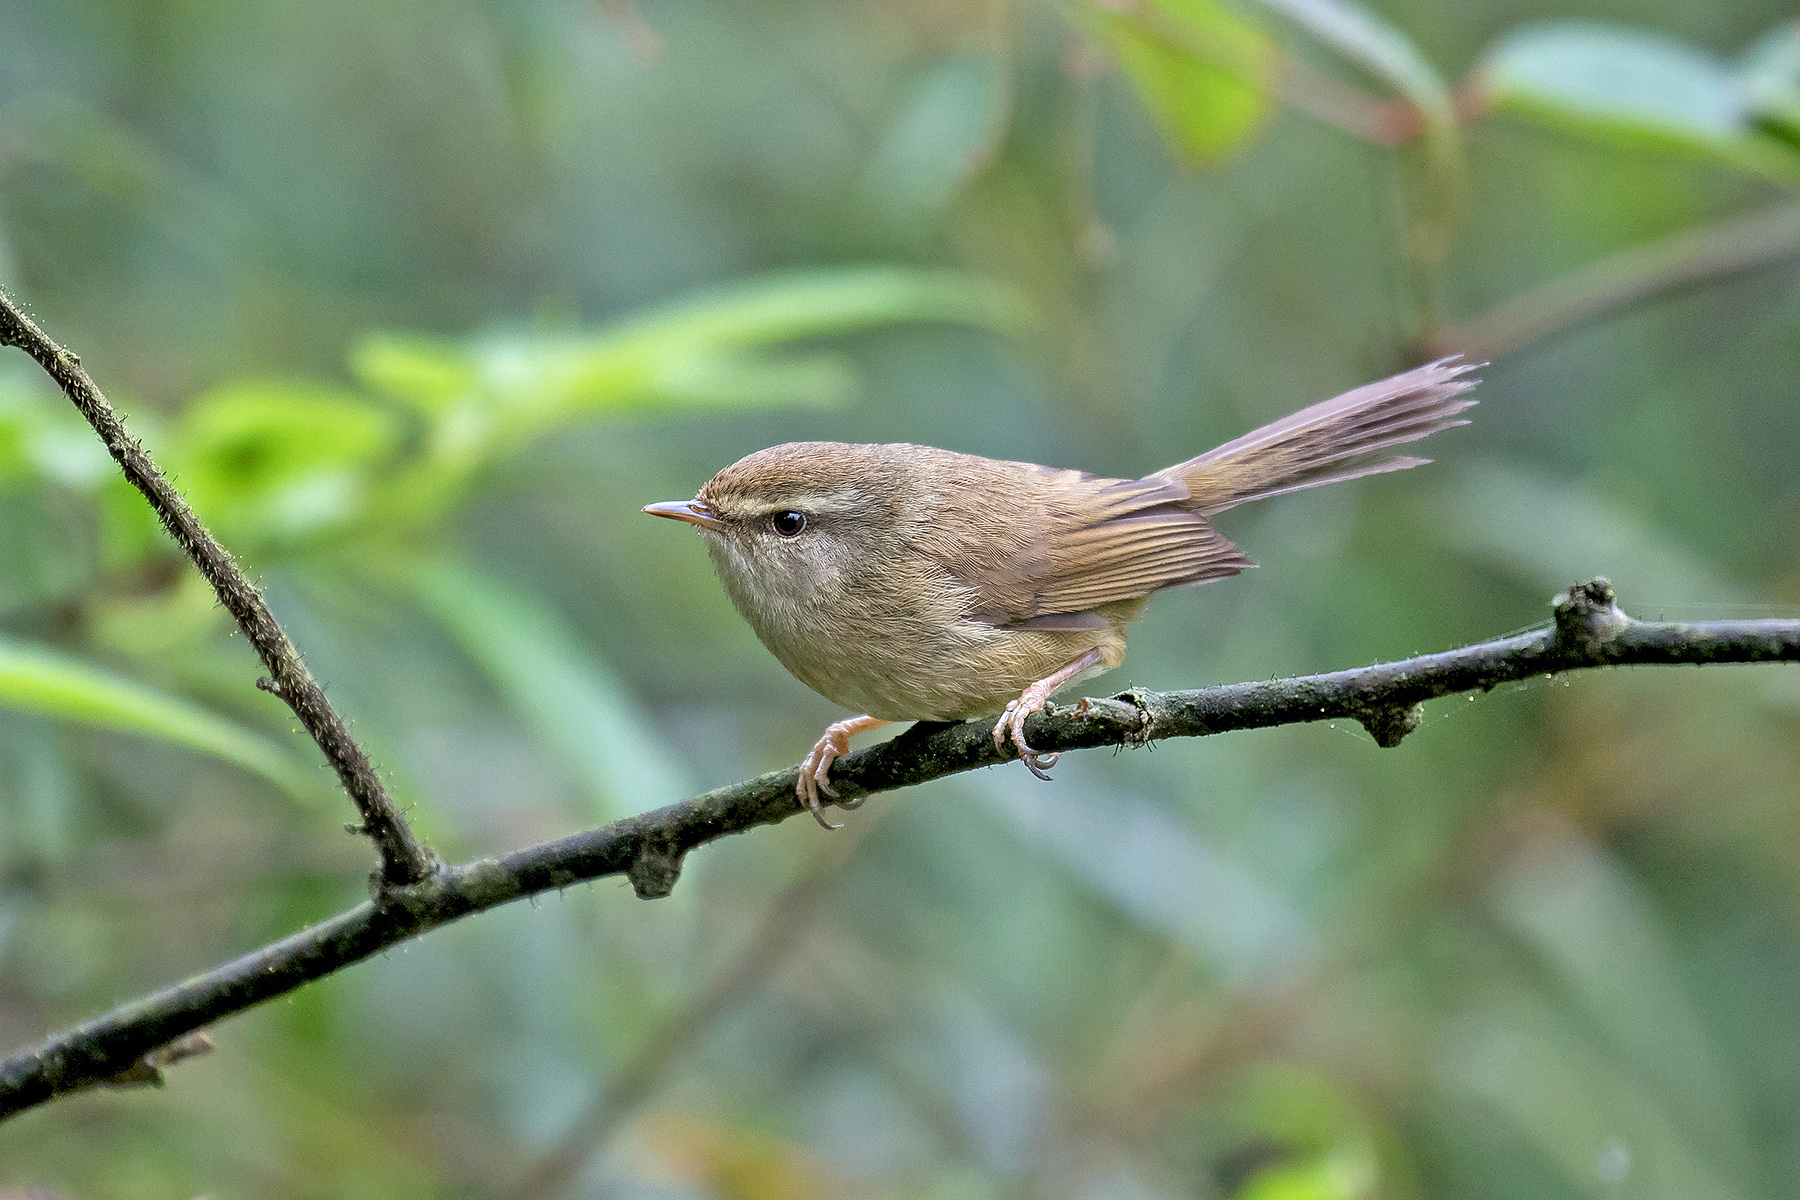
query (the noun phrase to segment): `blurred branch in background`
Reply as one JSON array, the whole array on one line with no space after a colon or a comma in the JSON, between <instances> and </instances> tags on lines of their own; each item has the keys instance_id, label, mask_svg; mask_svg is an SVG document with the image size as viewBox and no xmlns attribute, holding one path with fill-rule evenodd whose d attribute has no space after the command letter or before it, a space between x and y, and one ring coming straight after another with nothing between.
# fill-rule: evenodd
<instances>
[{"instance_id":1,"label":"blurred branch in background","mask_svg":"<svg viewBox=\"0 0 1800 1200\"><path fill-rule=\"evenodd\" d=\"M722 837L798 815L794 768L768 774L623 821L495 858L442 869L421 884L398 890L258 951L50 1038L0 1064L0 1118L115 1076L155 1047L469 914L572 884L623 873L641 898L665 897L675 887L686 852ZM1026 728L1032 743L1047 751L1148 744L1156 739L1349 718L1360 721L1382 746L1396 746L1418 723L1422 701L1544 674L1614 665L1800 661L1800 619L1671 623L1634 621L1616 607L1610 584L1598 579L1560 595L1550 627L1457 650L1327 674L1175 692L1138 691L1035 715ZM833 777L845 801L1005 761L985 721L916 726L890 741L838 760Z\"/></svg>"},{"instance_id":2,"label":"blurred branch in background","mask_svg":"<svg viewBox=\"0 0 1800 1200\"><path fill-rule=\"evenodd\" d=\"M1427 268L1440 262L1449 251L1467 187L1467 171L1457 105L1443 77L1405 35L1379 16L1345 0L1260 0L1260 4L1301 28L1372 77L1384 83L1411 108L1425 152L1423 200L1410 224L1406 249L1409 258ZM1384 113L1377 140L1394 145L1395 133L1405 126ZM1419 280L1419 299L1426 328L1431 328L1431 298L1428 280Z\"/></svg>"},{"instance_id":3,"label":"blurred branch in background","mask_svg":"<svg viewBox=\"0 0 1800 1200\"><path fill-rule=\"evenodd\" d=\"M1362 921L1332 950L1247 992L1225 995L1205 1022L1162 1011L1147 997L1136 1019L1122 1024L1113 1039L1106 1073L1115 1093L1079 1116L1128 1139L1141 1136L1137 1131L1156 1128L1171 1110L1205 1089L1207 1083L1264 1054L1291 1035L1328 992L1383 961L1434 912L1474 896L1511 860L1508 851L1533 837L1568 836L1563 825L1549 825L1547 813L1525 807L1515 798L1504 798L1496 805L1478 810L1440 846L1431 860L1404 876L1373 905L1377 916Z\"/></svg>"},{"instance_id":4,"label":"blurred branch in background","mask_svg":"<svg viewBox=\"0 0 1800 1200\"><path fill-rule=\"evenodd\" d=\"M750 999L792 956L821 913L821 906L852 861L875 821L862 821L841 838L833 837L815 853L812 863L801 877L770 901L758 926L730 966L654 1032L639 1052L607 1080L597 1096L556 1145L506 1194L513 1200L553 1200L565 1194L581 1173L605 1151L617 1129L654 1093L680 1058L704 1040L722 1018Z\"/></svg>"},{"instance_id":5,"label":"blurred branch in background","mask_svg":"<svg viewBox=\"0 0 1800 1200\"><path fill-rule=\"evenodd\" d=\"M24 645L0 636L0 687L8 707L144 737L159 738L205 752L270 781L296 799L310 799L315 792L310 778L279 745L208 710L48 647Z\"/></svg>"},{"instance_id":6,"label":"blurred branch in background","mask_svg":"<svg viewBox=\"0 0 1800 1200\"><path fill-rule=\"evenodd\" d=\"M1176 5L1157 0L1091 0L1089 25L1104 37L1175 145L1195 161L1211 162L1241 148L1261 124L1255 95L1271 97L1374 146L1399 146L1417 139L1425 145L1424 196L1406 234L1418 315L1416 336L1432 356L1460 352L1477 359L1497 358L1547 335L1671 289L1762 265L1800 250L1800 210L1786 203L1627 250L1521 294L1478 318L1437 330L1430 267L1447 255L1468 180L1461 124L1490 113L1520 117L1624 146L1710 159L1765 178L1790 191L1800 186L1800 26L1786 21L1725 65L1698 48L1629 26L1550 20L1525 26L1492 45L1463 82L1452 88L1402 32L1348 0L1260 0L1259 6L1308 33L1399 97L1386 101L1311 65L1228 8L1210 3Z\"/></svg>"},{"instance_id":7,"label":"blurred branch in background","mask_svg":"<svg viewBox=\"0 0 1800 1200\"><path fill-rule=\"evenodd\" d=\"M128 431L99 388L81 366L79 358L55 343L6 296L0 293L0 344L18 347L38 362L82 413L134 487L141 492L176 543L187 553L246 635L271 675L256 684L290 706L332 765L361 816L361 831L369 836L379 850L381 865L371 885L377 889L416 883L429 876L437 862L415 838L368 759L269 610L261 594Z\"/></svg>"},{"instance_id":8,"label":"blurred branch in background","mask_svg":"<svg viewBox=\"0 0 1800 1200\"><path fill-rule=\"evenodd\" d=\"M1586 322L1669 291L1767 265L1800 254L1800 204L1784 203L1706 226L1685 230L1646 245L1633 247L1521 293L1479 316L1441 330L1428 343L1432 355L1463 354L1478 360L1499 359L1545 337L1573 330Z\"/></svg>"}]
</instances>

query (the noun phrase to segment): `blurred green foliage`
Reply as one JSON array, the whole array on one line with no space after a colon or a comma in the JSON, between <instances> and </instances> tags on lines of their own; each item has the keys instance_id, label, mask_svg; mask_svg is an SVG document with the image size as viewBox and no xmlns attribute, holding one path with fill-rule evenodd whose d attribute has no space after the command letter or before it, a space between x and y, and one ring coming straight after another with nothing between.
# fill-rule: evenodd
<instances>
[{"instance_id":1,"label":"blurred green foliage","mask_svg":"<svg viewBox=\"0 0 1800 1200\"><path fill-rule=\"evenodd\" d=\"M1153 2L1134 11L1095 4L1087 12L1091 23L1165 128L1174 146L1199 163L1214 162L1239 150L1267 119L1273 104L1267 88L1277 66L1272 40L1233 9L1213 0L1190 0L1186 3Z\"/></svg>"},{"instance_id":2,"label":"blurred green foliage","mask_svg":"<svg viewBox=\"0 0 1800 1200\"><path fill-rule=\"evenodd\" d=\"M1496 44L1483 63L1486 80L1500 106L1627 145L1680 149L1761 172L1789 185L1800 183L1800 161L1782 123L1800 72L1794 52L1800 33L1791 21L1780 25L1732 62L1700 47L1644 29L1580 21L1557 21L1525 26Z\"/></svg>"},{"instance_id":3,"label":"blurred green foliage","mask_svg":"<svg viewBox=\"0 0 1800 1200\"><path fill-rule=\"evenodd\" d=\"M692 536L638 514L754 448L801 437L915 441L1114 473L1142 473L1411 360L1503 301L1627 249L1787 201L1800 180L1800 27L1773 2L1182 0L1001 6L525 0L0 1L0 279L83 358L178 485L253 574L427 838L454 859L515 847L793 762L836 712L783 673L731 611ZM1064 761L1052 786L996 769L871 802L834 841L800 821L699 852L672 899L644 905L613 881L465 922L217 1028L218 1053L173 1067L166 1090L81 1094L0 1126L0 1190L40 1182L58 1197L425 1196L1255 1198L1782 1197L1800 1183L1800 678L1777 667L1582 676L1437 705L1400 751L1377 751L1357 728L1292 728ZM1604 572L1641 616L1800 612L1800 366L1794 265L1777 250L1723 247L1732 272L1501 349L1472 426L1433 443L1438 466L1233 513L1229 528L1265 569L1157 600L1111 679L1169 688L1348 665L1481 638L1540 620L1556 588ZM17 1045L355 902L370 864L317 752L255 680L253 655L67 403L19 355L0 360L0 1034Z\"/></svg>"}]
</instances>

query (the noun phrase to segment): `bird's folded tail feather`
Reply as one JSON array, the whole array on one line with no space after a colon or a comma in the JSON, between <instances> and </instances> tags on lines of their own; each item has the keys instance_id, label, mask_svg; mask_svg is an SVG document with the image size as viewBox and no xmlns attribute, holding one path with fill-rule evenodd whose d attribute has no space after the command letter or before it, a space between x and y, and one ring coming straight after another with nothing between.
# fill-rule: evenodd
<instances>
[{"instance_id":1,"label":"bird's folded tail feather","mask_svg":"<svg viewBox=\"0 0 1800 1200\"><path fill-rule=\"evenodd\" d=\"M1193 510L1209 516L1250 501L1372 474L1421 466L1427 459L1401 456L1371 459L1378 452L1423 438L1440 430L1468 423L1456 417L1477 401L1462 398L1478 381L1464 377L1479 366L1447 358L1354 390L1308 408L1149 477L1177 480L1187 488Z\"/></svg>"}]
</instances>

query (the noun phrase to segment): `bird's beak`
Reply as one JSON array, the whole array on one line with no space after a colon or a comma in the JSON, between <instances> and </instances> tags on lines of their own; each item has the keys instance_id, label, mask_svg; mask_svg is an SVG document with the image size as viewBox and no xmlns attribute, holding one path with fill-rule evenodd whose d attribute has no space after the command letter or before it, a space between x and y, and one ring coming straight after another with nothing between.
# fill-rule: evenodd
<instances>
[{"instance_id":1,"label":"bird's beak","mask_svg":"<svg viewBox=\"0 0 1800 1200\"><path fill-rule=\"evenodd\" d=\"M649 514L687 522L706 529L717 530L724 525L706 504L697 500L661 502L645 506L642 511Z\"/></svg>"}]
</instances>

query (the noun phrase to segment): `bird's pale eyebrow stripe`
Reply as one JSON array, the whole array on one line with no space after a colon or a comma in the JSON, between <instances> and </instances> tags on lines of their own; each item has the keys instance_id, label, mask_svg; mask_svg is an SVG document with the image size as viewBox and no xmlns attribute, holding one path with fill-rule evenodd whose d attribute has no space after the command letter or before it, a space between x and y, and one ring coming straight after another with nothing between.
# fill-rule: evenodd
<instances>
[{"instance_id":1,"label":"bird's pale eyebrow stripe","mask_svg":"<svg viewBox=\"0 0 1800 1200\"><path fill-rule=\"evenodd\" d=\"M747 516L756 517L792 510L810 513L826 513L842 511L858 506L865 498L865 494L858 488L847 488L826 492L796 492L771 501L762 501L743 505L741 511Z\"/></svg>"}]
</instances>

